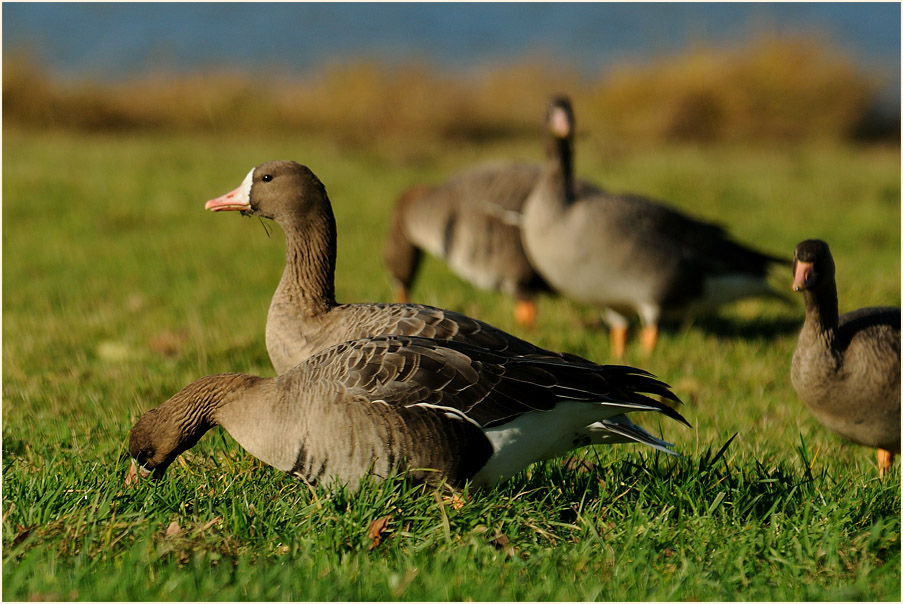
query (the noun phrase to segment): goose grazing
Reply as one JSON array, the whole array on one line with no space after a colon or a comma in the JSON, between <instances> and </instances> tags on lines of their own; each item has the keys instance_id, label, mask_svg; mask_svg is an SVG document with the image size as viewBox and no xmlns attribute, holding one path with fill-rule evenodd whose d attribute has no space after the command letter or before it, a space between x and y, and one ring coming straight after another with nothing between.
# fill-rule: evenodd
<instances>
[{"instance_id":1,"label":"goose grazing","mask_svg":"<svg viewBox=\"0 0 903 604\"><path fill-rule=\"evenodd\" d=\"M446 482L457 488L468 480L483 488L505 480L535 461L551 458L583 445L639 442L672 454L671 445L653 436L627 419L628 412L655 411L688 425L678 411L650 397L658 396L680 403L667 386L643 370L630 367L575 364L556 357L495 352L463 343L414 337L392 336L350 341L325 350L278 377L264 378L242 374L220 374L199 379L158 407L143 414L131 430L129 447L133 462L125 480L128 487L139 475L160 478L177 456L196 444L206 431L219 424L243 447L262 461L309 483L343 483L353 490L368 471L381 478L396 470L411 469L414 479Z\"/></svg>"},{"instance_id":2,"label":"goose grazing","mask_svg":"<svg viewBox=\"0 0 903 604\"><path fill-rule=\"evenodd\" d=\"M473 166L455 174L437 186L416 185L405 190L397 199L385 252L385 260L397 287L396 301L406 302L417 272L423 251L445 260L455 274L482 289L499 290L516 299L515 318L518 323L529 327L534 324L536 314L535 295L552 291L529 262L523 248L519 224L523 204L541 174L541 165L522 162L493 161ZM577 186L589 190L591 186L578 180Z\"/></svg>"},{"instance_id":3,"label":"goose grazing","mask_svg":"<svg viewBox=\"0 0 903 604\"><path fill-rule=\"evenodd\" d=\"M534 295L549 288L531 266L523 250L519 227L506 221L501 212L518 213L539 173L538 167L527 164L498 163L478 166L455 175L440 185L433 187L418 185L405 190L396 203L385 253L386 263L396 283L399 301L406 301L417 271L423 250L446 261L450 269L460 277L480 288L500 290L516 299L515 318L521 325L532 326L536 315Z\"/></svg>"},{"instance_id":4,"label":"goose grazing","mask_svg":"<svg viewBox=\"0 0 903 604\"><path fill-rule=\"evenodd\" d=\"M495 351L507 351L517 354L536 354L555 355L575 361L589 362L572 355L546 351L490 325L455 312L423 305L370 303L338 304L335 299L334 280L337 245L336 225L330 201L323 184L308 168L292 161L271 161L253 168L238 188L206 203L205 208L214 211L230 210L272 219L282 227L286 237L286 263L281 280L271 301L266 324L266 345L273 367L281 374L320 351L348 340L385 335L407 335L468 342Z\"/></svg>"},{"instance_id":5,"label":"goose grazing","mask_svg":"<svg viewBox=\"0 0 903 604\"><path fill-rule=\"evenodd\" d=\"M574 117L570 101L565 97L552 97L546 113L547 159L543 174L525 203L521 228L525 250L533 266L554 289L578 301L602 306L611 331L612 351L618 359L624 355L629 314L638 313L643 327L641 339L646 353L655 349L660 318L684 318L710 311L722 303L753 295L776 295L765 281L769 264L783 261L731 241L722 227L693 218L666 206L641 196L600 191L582 195L574 186Z\"/></svg>"},{"instance_id":6,"label":"goose grazing","mask_svg":"<svg viewBox=\"0 0 903 604\"><path fill-rule=\"evenodd\" d=\"M796 245L793 262L793 290L803 293L805 304L805 319L791 363L791 381L800 399L826 428L853 442L878 449L879 473L882 477L892 463L893 455L900 453L901 441L900 412L901 308L887 307L862 308L839 316L834 260L827 244L819 240L806 240Z\"/></svg>"}]
</instances>

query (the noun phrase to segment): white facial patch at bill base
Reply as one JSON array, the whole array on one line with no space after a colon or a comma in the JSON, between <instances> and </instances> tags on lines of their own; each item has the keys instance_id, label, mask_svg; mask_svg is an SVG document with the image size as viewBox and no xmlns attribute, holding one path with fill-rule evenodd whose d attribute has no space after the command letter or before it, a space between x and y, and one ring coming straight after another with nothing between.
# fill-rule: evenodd
<instances>
[{"instance_id":1,"label":"white facial patch at bill base","mask_svg":"<svg viewBox=\"0 0 903 604\"><path fill-rule=\"evenodd\" d=\"M251 189L253 182L253 178L256 168L252 168L242 182L239 188L239 194L242 201L250 205L250 197Z\"/></svg>"},{"instance_id":2,"label":"white facial patch at bill base","mask_svg":"<svg viewBox=\"0 0 903 604\"><path fill-rule=\"evenodd\" d=\"M219 197L209 200L205 205L205 209L216 212L221 211L241 211L243 212L251 210L250 201L250 195L253 179L254 170L253 167L239 186L235 189Z\"/></svg>"}]
</instances>

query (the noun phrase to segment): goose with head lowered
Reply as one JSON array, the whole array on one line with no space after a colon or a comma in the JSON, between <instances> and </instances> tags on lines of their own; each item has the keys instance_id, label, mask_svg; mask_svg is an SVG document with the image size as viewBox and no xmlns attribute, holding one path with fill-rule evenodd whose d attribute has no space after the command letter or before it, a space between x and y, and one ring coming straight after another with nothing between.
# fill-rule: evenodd
<instances>
[{"instance_id":1,"label":"goose with head lowered","mask_svg":"<svg viewBox=\"0 0 903 604\"><path fill-rule=\"evenodd\" d=\"M686 318L709 312L723 303L749 296L777 296L765 280L770 264L783 261L732 241L722 227L689 216L660 203L637 195L597 191L584 195L574 187L574 115L569 98L555 95L548 104L545 121L547 146L545 170L525 203L521 228L524 246L532 264L554 290L575 300L603 307L610 328L613 354L619 358L624 354L629 314L638 314L643 325L642 344L647 353L655 348L661 318Z\"/></svg>"},{"instance_id":2,"label":"goose with head lowered","mask_svg":"<svg viewBox=\"0 0 903 604\"><path fill-rule=\"evenodd\" d=\"M406 302L420 265L423 250L444 261L453 272L481 289L502 291L516 299L515 320L528 327L533 324L536 312L534 296L549 289L529 263L523 251L519 228L505 220L504 212L518 212L538 173L537 167L526 164L499 163L475 167L455 175L439 185L413 185L400 194L393 211L392 223L385 249L385 260L397 287L396 301Z\"/></svg>"},{"instance_id":3,"label":"goose with head lowered","mask_svg":"<svg viewBox=\"0 0 903 604\"><path fill-rule=\"evenodd\" d=\"M901 447L901 366L901 312L899 307L873 307L863 308L839 315L834 260L827 244L820 240L806 240L796 245L793 262L793 290L804 294L805 318L791 364L791 381L800 399L824 426L847 440L877 449L879 474L883 476Z\"/></svg>"},{"instance_id":4,"label":"goose with head lowered","mask_svg":"<svg viewBox=\"0 0 903 604\"><path fill-rule=\"evenodd\" d=\"M353 490L368 472L382 478L395 471L409 470L415 479L461 487L467 480L483 488L509 478L535 461L549 459L585 445L638 442L671 454L671 446L631 422L627 415L634 412L657 412L688 425L679 412L652 396L679 402L668 386L642 370L624 366L606 366L569 362L559 357L495 352L463 343L414 337L391 336L349 341L320 352L279 377L264 378L242 374L220 374L199 379L156 408L143 413L130 432L129 447L133 462L125 480L128 487L139 475L161 477L172 462L216 425L221 426L247 451L264 462L309 483L343 483Z\"/></svg>"},{"instance_id":5,"label":"goose with head lowered","mask_svg":"<svg viewBox=\"0 0 903 604\"><path fill-rule=\"evenodd\" d=\"M238 188L206 203L206 209L214 211L233 211L272 219L283 228L286 239L286 260L283 274L271 301L266 324L266 345L272 364L278 373L283 373L320 351L345 341L382 335L408 335L466 342L495 351L506 351L518 354L555 354L573 360L582 360L575 356L546 351L490 325L456 312L423 305L372 303L338 304L335 298L334 281L337 247L336 223L325 187L309 168L292 161L271 161L253 168Z\"/></svg>"},{"instance_id":6,"label":"goose with head lowered","mask_svg":"<svg viewBox=\"0 0 903 604\"><path fill-rule=\"evenodd\" d=\"M516 299L515 320L528 328L534 325L536 313L536 295L553 292L533 267L524 252L519 225L523 204L541 174L542 165L520 161L489 161L461 170L437 185L420 184L409 187L398 198L393 211L392 223L385 249L385 261L397 286L396 300L406 302L418 271L423 251L444 260L453 273L482 289L500 291ZM589 190L590 185L578 180L577 187Z\"/></svg>"}]
</instances>

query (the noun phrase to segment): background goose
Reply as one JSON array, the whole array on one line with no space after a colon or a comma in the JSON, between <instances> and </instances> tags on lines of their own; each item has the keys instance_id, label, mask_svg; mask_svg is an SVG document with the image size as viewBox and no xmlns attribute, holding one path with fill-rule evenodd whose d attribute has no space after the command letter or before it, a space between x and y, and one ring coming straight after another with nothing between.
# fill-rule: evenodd
<instances>
[{"instance_id":1,"label":"background goose","mask_svg":"<svg viewBox=\"0 0 903 604\"><path fill-rule=\"evenodd\" d=\"M516 298L515 318L520 324L532 325L535 317L534 295L549 288L529 263L523 250L518 226L505 220L502 212L519 213L523 203L539 174L538 166L514 163L492 163L469 169L434 187L420 185L409 188L399 198L394 209L391 228L385 254L386 262L398 288L397 300L406 301L417 271L423 250L446 261L450 269L460 277L483 289L498 289Z\"/></svg>"},{"instance_id":2,"label":"background goose","mask_svg":"<svg viewBox=\"0 0 903 604\"><path fill-rule=\"evenodd\" d=\"M890 467L894 453L899 454L901 445L900 412L901 312L899 308L883 307L862 308L839 316L834 260L827 244L819 240L806 240L796 245L793 263L793 289L804 294L806 316L791 363L791 381L798 395L819 421L828 429L853 442L878 449L878 465L881 476Z\"/></svg>"},{"instance_id":3,"label":"background goose","mask_svg":"<svg viewBox=\"0 0 903 604\"><path fill-rule=\"evenodd\" d=\"M570 101L565 97L552 97L546 114L547 158L543 174L525 203L522 227L523 244L532 264L554 289L577 300L602 306L611 331L613 353L621 358L625 345L628 314L638 313L643 325L642 343L647 352L655 349L659 320L664 316L686 317L709 311L721 304L751 295L776 295L765 282L769 264L782 261L731 241L722 227L696 219L656 202L636 195L610 193L599 190L585 195L574 188L574 118Z\"/></svg>"},{"instance_id":4,"label":"background goose","mask_svg":"<svg viewBox=\"0 0 903 604\"><path fill-rule=\"evenodd\" d=\"M667 386L644 371L630 367L573 364L556 357L497 353L462 343L407 337L384 337L347 342L319 353L276 379L240 374L211 375L192 383L162 405L143 414L131 430L129 447L133 462L125 482L128 486L136 477L138 463L144 476L152 472L158 479L177 456L197 443L204 433L219 424L243 447L262 461L310 483L339 481L353 488L369 470L382 477L397 469L412 468L414 477L423 480L445 479L455 487L470 479L478 486L491 486L536 461L551 458L583 445L639 442L670 453L670 446L631 422L625 414L637 411L659 412L688 425L679 412L649 396L657 396L680 402Z\"/></svg>"},{"instance_id":5,"label":"background goose","mask_svg":"<svg viewBox=\"0 0 903 604\"><path fill-rule=\"evenodd\" d=\"M266 345L272 363L278 373L283 373L317 352L344 341L381 335L409 335L467 342L496 351L508 351L518 354L557 354L539 348L490 325L455 312L423 305L366 303L354 304L338 304L335 299L334 278L336 255L336 225L331 205L324 186L308 168L292 161L272 161L253 168L238 188L206 203L206 209L214 211L232 210L273 219L284 230L286 238L286 262L283 274L270 305L266 327ZM562 353L558 355L577 362L578 357Z\"/></svg>"},{"instance_id":6,"label":"background goose","mask_svg":"<svg viewBox=\"0 0 903 604\"><path fill-rule=\"evenodd\" d=\"M460 277L483 289L497 289L517 299L515 318L521 325L532 326L536 315L535 294L552 291L529 262L523 248L519 224L523 204L541 174L541 165L522 162L494 161L464 169L437 186L415 185L404 191L396 202L385 253L386 262L398 289L397 301L406 302L417 272L423 250L446 261L450 269ZM578 181L577 186L589 190L592 186Z\"/></svg>"}]
</instances>

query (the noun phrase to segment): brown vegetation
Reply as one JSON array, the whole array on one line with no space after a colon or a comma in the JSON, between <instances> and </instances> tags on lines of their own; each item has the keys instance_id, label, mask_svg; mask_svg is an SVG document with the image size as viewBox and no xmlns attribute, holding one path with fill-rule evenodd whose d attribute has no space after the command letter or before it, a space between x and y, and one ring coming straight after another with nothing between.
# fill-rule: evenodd
<instances>
[{"instance_id":1,"label":"brown vegetation","mask_svg":"<svg viewBox=\"0 0 903 604\"><path fill-rule=\"evenodd\" d=\"M308 75L267 74L260 76L224 71L183 74L152 73L121 82L65 84L56 81L26 56L5 56L3 78L3 124L89 130L175 129L193 131L237 130L319 131L354 141L382 138L480 139L533 134L542 100L551 92L568 91L580 109L581 128L621 139L653 141L671 140L742 141L767 140L840 140L858 136L871 115L878 86L877 77L860 72L850 60L819 38L766 38L731 49L699 46L645 63L623 63L592 81L539 59L526 58L515 64L490 66L465 76L440 73L426 65L416 64L390 68L368 61L326 66ZM885 137L898 137L898 123L886 125Z\"/></svg>"}]
</instances>

